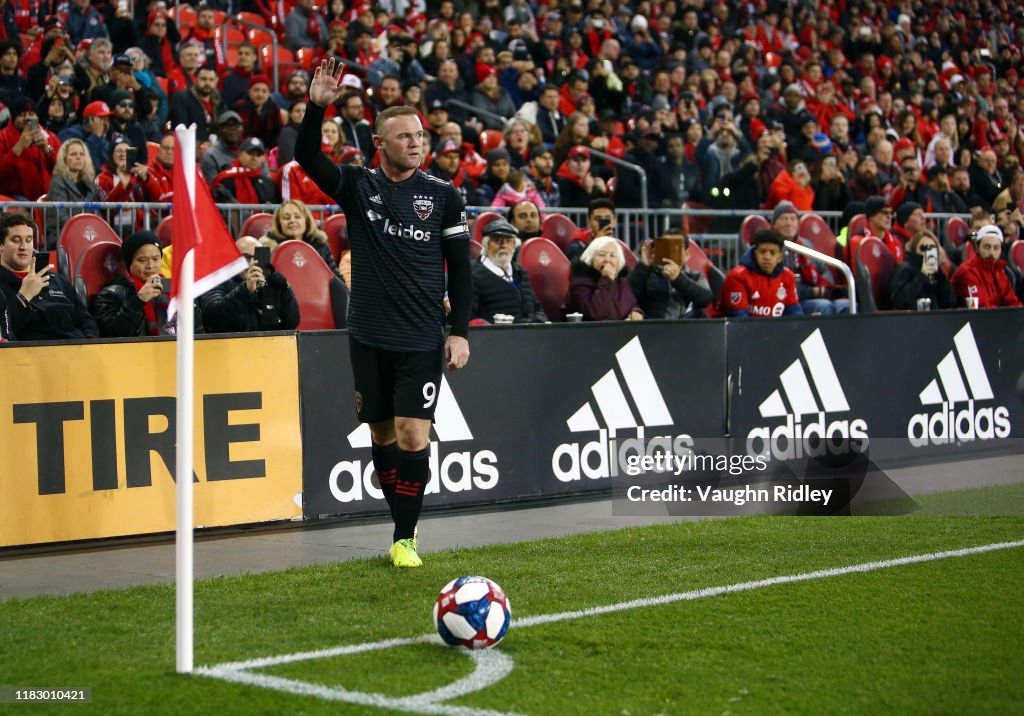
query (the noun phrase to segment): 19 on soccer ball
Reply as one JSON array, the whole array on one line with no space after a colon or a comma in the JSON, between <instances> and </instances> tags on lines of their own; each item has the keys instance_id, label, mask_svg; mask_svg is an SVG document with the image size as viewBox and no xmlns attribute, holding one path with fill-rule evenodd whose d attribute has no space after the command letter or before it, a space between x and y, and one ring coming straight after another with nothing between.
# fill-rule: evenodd
<instances>
[{"instance_id":1,"label":"19 on soccer ball","mask_svg":"<svg viewBox=\"0 0 1024 716\"><path fill-rule=\"evenodd\" d=\"M438 633L447 644L475 649L489 648L500 642L507 632L511 618L510 601L498 584L484 577L476 576L465 576L453 580L441 590L433 609L433 615Z\"/></svg>"}]
</instances>

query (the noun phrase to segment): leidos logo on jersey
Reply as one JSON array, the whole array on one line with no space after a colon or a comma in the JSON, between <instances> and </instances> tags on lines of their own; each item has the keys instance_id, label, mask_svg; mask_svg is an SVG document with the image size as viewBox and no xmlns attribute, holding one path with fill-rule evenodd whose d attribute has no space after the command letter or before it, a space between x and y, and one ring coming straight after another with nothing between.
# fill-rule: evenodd
<instances>
[{"instance_id":1,"label":"leidos logo on jersey","mask_svg":"<svg viewBox=\"0 0 1024 716\"><path fill-rule=\"evenodd\" d=\"M694 442L687 434L646 437L644 428L673 425L673 421L638 338L634 338L614 354L622 377L618 377L614 369L610 370L590 388L606 428L602 428L589 400L566 421L571 432L598 432L598 439L584 443L570 442L559 444L553 452L551 464L554 475L562 482L571 482L582 478L599 479L617 476L628 454L651 455L658 453L682 456L690 454ZM641 418L638 423L623 390L623 381ZM634 437L616 439L618 430L633 430Z\"/></svg>"},{"instance_id":2,"label":"leidos logo on jersey","mask_svg":"<svg viewBox=\"0 0 1024 716\"><path fill-rule=\"evenodd\" d=\"M749 431L746 441L746 452L752 456L760 455L780 460L819 456L829 453L865 452L869 441L865 419L831 419L836 413L848 413L850 408L819 329L814 331L800 346L807 371L799 358L779 374L782 389L791 408L788 412L779 389L775 390L759 407L761 418L785 418L785 422L774 426L756 427Z\"/></svg>"},{"instance_id":3,"label":"leidos logo on jersey","mask_svg":"<svg viewBox=\"0 0 1024 716\"><path fill-rule=\"evenodd\" d=\"M922 406L935 406L934 411L915 414L908 423L907 437L913 447L1004 438L1010 436L1011 426L1008 409L1004 406L987 406L976 408L975 401L992 401L994 397L970 324L966 324L954 337L954 349L937 363L938 378L932 380L919 395Z\"/></svg>"},{"instance_id":4,"label":"leidos logo on jersey","mask_svg":"<svg viewBox=\"0 0 1024 716\"><path fill-rule=\"evenodd\" d=\"M442 376L433 427L437 439L431 441L429 461L431 477L426 489L426 495L442 492L461 492L475 489L488 490L496 486L499 479L496 454L490 450L447 452L442 457L439 443L473 440L473 435L446 379ZM374 472L373 464L368 452L371 445L370 425L362 424L347 436L349 444L354 449L366 449L367 453L363 460L347 460L336 463L329 475L329 488L335 499L344 503L362 500L366 496L382 500L383 494L373 480ZM424 396L430 395L425 389Z\"/></svg>"},{"instance_id":5,"label":"leidos logo on jersey","mask_svg":"<svg viewBox=\"0 0 1024 716\"><path fill-rule=\"evenodd\" d=\"M390 219L385 219L384 232L387 234L404 238L410 238L419 241L429 241L431 237L431 232L418 229L412 226L404 226L400 223L392 223Z\"/></svg>"}]
</instances>

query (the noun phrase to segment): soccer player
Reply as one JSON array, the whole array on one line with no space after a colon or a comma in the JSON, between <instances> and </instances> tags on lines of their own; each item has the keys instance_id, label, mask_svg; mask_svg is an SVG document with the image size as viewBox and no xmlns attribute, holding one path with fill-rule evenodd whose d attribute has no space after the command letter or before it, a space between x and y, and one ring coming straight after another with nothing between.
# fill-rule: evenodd
<instances>
[{"instance_id":1,"label":"soccer player","mask_svg":"<svg viewBox=\"0 0 1024 716\"><path fill-rule=\"evenodd\" d=\"M424 131L414 108L401 106L384 109L376 119L373 142L381 158L380 169L336 165L321 152L321 127L325 108L340 98L343 66L332 58L322 62L315 72L309 91L310 101L296 141L295 158L321 188L342 207L347 217L352 261L352 280L349 325L356 408L360 420L371 425L372 459L395 524L390 556L395 567L418 567L423 563L417 553L416 527L429 474L429 432L439 392L444 363L452 370L464 367L470 357L467 330L472 294L469 234L462 197L450 183L419 171L425 149ZM444 328L445 262L447 266L452 329L446 340Z\"/></svg>"}]
</instances>

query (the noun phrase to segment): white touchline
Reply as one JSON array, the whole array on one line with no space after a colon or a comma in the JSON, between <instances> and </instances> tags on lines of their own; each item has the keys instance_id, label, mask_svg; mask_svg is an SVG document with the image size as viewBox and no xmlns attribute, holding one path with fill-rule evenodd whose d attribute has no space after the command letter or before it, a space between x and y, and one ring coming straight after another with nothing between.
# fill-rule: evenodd
<instances>
[{"instance_id":1,"label":"white touchline","mask_svg":"<svg viewBox=\"0 0 1024 716\"><path fill-rule=\"evenodd\" d=\"M277 665L379 650L422 643L443 644L435 633L415 638L399 638L222 664L197 668L195 674L297 694L415 713L449 716L513 716L504 712L449 705L440 702L481 690L498 682L513 670L514 664L510 657L496 650L463 652L476 663L473 674L434 691L403 697L393 697L382 694L357 692L335 687L254 673L249 670ZM1024 547L1024 539L858 564L701 589L576 610L523 618L513 621L511 628L523 628L640 608L693 600L781 585L865 572L1008 549Z\"/></svg>"}]
</instances>

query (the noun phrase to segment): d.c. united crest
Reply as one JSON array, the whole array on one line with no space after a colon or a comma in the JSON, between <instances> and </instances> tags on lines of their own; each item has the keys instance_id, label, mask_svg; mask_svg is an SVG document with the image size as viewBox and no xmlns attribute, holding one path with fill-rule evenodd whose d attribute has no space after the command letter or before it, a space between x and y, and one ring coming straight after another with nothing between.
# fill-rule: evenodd
<instances>
[{"instance_id":1,"label":"d.c. united crest","mask_svg":"<svg viewBox=\"0 0 1024 716\"><path fill-rule=\"evenodd\" d=\"M413 208L420 220L425 221L431 215L433 208L433 200L429 197L416 197L413 202Z\"/></svg>"}]
</instances>

